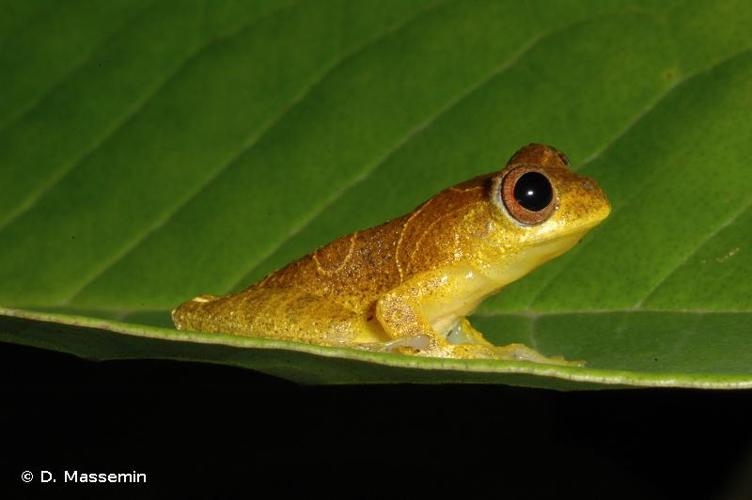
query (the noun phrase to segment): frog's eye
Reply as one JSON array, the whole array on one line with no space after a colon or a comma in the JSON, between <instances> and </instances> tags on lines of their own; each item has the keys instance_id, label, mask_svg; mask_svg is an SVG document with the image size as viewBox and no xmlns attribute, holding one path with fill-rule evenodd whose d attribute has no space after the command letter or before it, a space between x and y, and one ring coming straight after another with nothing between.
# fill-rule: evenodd
<instances>
[{"instance_id":1,"label":"frog's eye","mask_svg":"<svg viewBox=\"0 0 752 500\"><path fill-rule=\"evenodd\" d=\"M548 177L540 171L526 167L519 167L508 172L503 178L500 192L503 203L510 215L520 223L528 225L538 224L548 219L553 212L556 204L554 200L554 189Z\"/></svg>"}]
</instances>

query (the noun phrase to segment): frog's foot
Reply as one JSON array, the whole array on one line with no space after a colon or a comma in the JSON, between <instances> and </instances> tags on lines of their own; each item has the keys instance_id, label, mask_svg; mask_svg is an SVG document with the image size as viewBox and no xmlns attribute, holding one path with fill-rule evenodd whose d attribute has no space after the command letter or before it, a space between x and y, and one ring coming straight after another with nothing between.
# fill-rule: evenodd
<instances>
[{"instance_id":1,"label":"frog's foot","mask_svg":"<svg viewBox=\"0 0 752 500\"><path fill-rule=\"evenodd\" d=\"M516 361L526 361L538 363L565 366L582 366L586 363L583 361L569 361L559 356L548 357L522 344L511 344L504 346L496 346L489 344L483 344L465 343L463 344L454 344L443 346L433 350L427 350L420 353L421 355L460 359L492 359Z\"/></svg>"},{"instance_id":2,"label":"frog's foot","mask_svg":"<svg viewBox=\"0 0 752 500\"><path fill-rule=\"evenodd\" d=\"M537 351L528 347L523 344L514 343L504 346L496 346L493 348L496 354L496 358L517 361L529 361L544 364L548 364L564 366L584 366L586 362L581 360L569 361L560 356L554 356L548 357L543 355Z\"/></svg>"},{"instance_id":3,"label":"frog's foot","mask_svg":"<svg viewBox=\"0 0 752 500\"><path fill-rule=\"evenodd\" d=\"M410 354L417 354L428 349L431 344L431 338L427 335L417 335L413 336L403 337L384 342L363 343L356 346L365 350L376 352L382 352Z\"/></svg>"},{"instance_id":4,"label":"frog's foot","mask_svg":"<svg viewBox=\"0 0 752 500\"><path fill-rule=\"evenodd\" d=\"M453 328L447 333L447 340L451 345L444 348L445 354L439 354L443 357L451 357L465 359L497 359L517 361L527 361L545 364L568 366L583 366L585 361L568 361L559 356L547 357L533 349L519 343L515 343L504 346L496 346L487 341L479 331L474 328L466 318L461 318Z\"/></svg>"},{"instance_id":5,"label":"frog's foot","mask_svg":"<svg viewBox=\"0 0 752 500\"><path fill-rule=\"evenodd\" d=\"M395 339L390 341L358 344L358 348L374 352L398 353L426 357L465 359L493 359L519 361L528 361L538 363L565 366L583 366L585 361L569 361L559 356L548 357L522 344L517 343L499 347L489 343L466 343L456 344L438 343L434 341L427 335L416 335Z\"/></svg>"}]
</instances>

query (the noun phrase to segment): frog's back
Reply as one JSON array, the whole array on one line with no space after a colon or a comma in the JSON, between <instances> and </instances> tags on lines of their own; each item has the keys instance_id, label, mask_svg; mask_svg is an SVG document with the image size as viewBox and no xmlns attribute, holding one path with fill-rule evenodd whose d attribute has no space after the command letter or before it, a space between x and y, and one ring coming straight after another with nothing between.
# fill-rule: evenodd
<instances>
[{"instance_id":1,"label":"frog's back","mask_svg":"<svg viewBox=\"0 0 752 500\"><path fill-rule=\"evenodd\" d=\"M379 297L417 274L447 265L461 254L465 243L460 236L468 231L456 231L457 226L473 227L472 215L488 209L486 194L491 174L476 178L443 191L427 201L410 213L381 225L342 237L277 271L249 289L269 287L276 288L299 287L314 295L326 297L352 310L360 312L367 311ZM483 231L485 212L477 221L478 231Z\"/></svg>"}]
</instances>

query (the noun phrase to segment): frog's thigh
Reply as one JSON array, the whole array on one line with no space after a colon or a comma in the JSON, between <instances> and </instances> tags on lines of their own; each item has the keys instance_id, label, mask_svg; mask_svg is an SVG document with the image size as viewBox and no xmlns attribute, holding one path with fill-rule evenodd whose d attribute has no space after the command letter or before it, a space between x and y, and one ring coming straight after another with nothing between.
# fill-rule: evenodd
<instances>
[{"instance_id":1,"label":"frog's thigh","mask_svg":"<svg viewBox=\"0 0 752 500\"><path fill-rule=\"evenodd\" d=\"M386 340L383 334L371 328L361 314L351 310L329 299L314 295L298 288L262 288L222 297L201 296L179 307L172 315L181 329L209 332L219 332L268 338L299 341L317 344L338 345Z\"/></svg>"},{"instance_id":2,"label":"frog's thigh","mask_svg":"<svg viewBox=\"0 0 752 500\"><path fill-rule=\"evenodd\" d=\"M269 290L268 296L258 301L251 320L252 329L260 335L277 338L332 345L347 345L384 340L383 335L371 328L361 313L349 309L327 298L311 294L301 290L293 289Z\"/></svg>"}]
</instances>

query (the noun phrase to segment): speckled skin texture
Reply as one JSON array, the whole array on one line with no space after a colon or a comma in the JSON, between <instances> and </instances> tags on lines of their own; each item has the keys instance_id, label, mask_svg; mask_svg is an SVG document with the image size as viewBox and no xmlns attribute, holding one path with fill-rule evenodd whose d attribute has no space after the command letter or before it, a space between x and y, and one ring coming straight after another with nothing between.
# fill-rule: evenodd
<instances>
[{"instance_id":1,"label":"speckled skin texture","mask_svg":"<svg viewBox=\"0 0 752 500\"><path fill-rule=\"evenodd\" d=\"M568 363L560 358L547 358L520 344L501 347L491 345L464 319L482 300L543 263L571 248L586 232L604 219L611 209L605 195L594 181L571 172L563 154L548 146L533 143L517 151L502 171L483 175L440 192L408 214L376 227L346 235L269 275L240 293L219 297L205 295L186 302L172 312L177 329L227 333L442 357L518 359L552 363ZM552 205L545 221L526 224L515 219L505 205L503 178L510 171L523 168L543 173L554 187Z\"/></svg>"}]
</instances>

